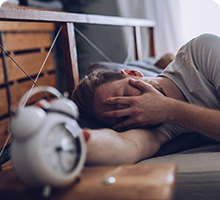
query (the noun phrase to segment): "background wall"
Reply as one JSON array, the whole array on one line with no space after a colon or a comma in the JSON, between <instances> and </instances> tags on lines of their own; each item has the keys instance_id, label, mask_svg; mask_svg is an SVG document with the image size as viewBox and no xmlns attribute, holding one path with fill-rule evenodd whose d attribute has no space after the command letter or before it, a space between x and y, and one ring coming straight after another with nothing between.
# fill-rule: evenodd
<instances>
[{"instance_id":1,"label":"background wall","mask_svg":"<svg viewBox=\"0 0 220 200\"><path fill-rule=\"evenodd\" d=\"M95 25L88 25L82 27L81 31L101 50L114 62L118 62L123 63L127 55L127 51L124 42L123 33L120 27L105 26ZM83 39L78 38L80 41L79 45L83 53L79 57L79 62L80 76L83 77L87 72L87 67L91 62L102 61L106 61L106 59L101 56L96 50ZM119 16L117 5L115 0L101 0L96 3L92 4L88 7L84 9L84 12L88 14L94 14L114 16Z\"/></svg>"},{"instance_id":2,"label":"background wall","mask_svg":"<svg viewBox=\"0 0 220 200\"><path fill-rule=\"evenodd\" d=\"M166 53L176 53L176 51L180 46L181 34L180 16L175 14L179 12L179 1L173 0L110 0L112 1L105 0L101 0L96 3L91 5L85 9L85 13L92 14L98 14L128 17L133 18L142 18L155 20L157 24L155 30L155 38L156 56L159 57ZM132 32L132 28L128 27L124 28L115 27L117 28L108 27L87 26L87 28L83 31L87 37L100 48L105 54L109 56L112 61L122 63L125 61L134 59L134 53ZM79 68L81 73L81 78L86 72L85 66L88 66L89 62L102 61L104 60L95 50L82 41L83 45L88 53L82 58L84 54L80 54L79 62L80 64ZM148 58L148 34L147 29L142 28L142 42L143 59Z\"/></svg>"},{"instance_id":3,"label":"background wall","mask_svg":"<svg viewBox=\"0 0 220 200\"><path fill-rule=\"evenodd\" d=\"M139 1L131 0L117 0L118 7L121 16L128 17L143 18L153 20L156 22L155 33L154 32L155 39L155 43L156 55L157 59L166 53L171 53L175 54L179 48L182 43L181 31L182 25L181 27L180 10L180 4L178 0L137 0ZM148 41L146 38L142 41ZM147 52L144 54L147 56ZM144 45L146 44L141 44Z\"/></svg>"},{"instance_id":4,"label":"background wall","mask_svg":"<svg viewBox=\"0 0 220 200\"><path fill-rule=\"evenodd\" d=\"M218 0L215 1L211 0L178 0L180 1L181 15L182 31L183 43L184 43L193 38L203 33L212 33L217 35L220 36L220 28L219 24L220 16L220 1Z\"/></svg>"}]
</instances>

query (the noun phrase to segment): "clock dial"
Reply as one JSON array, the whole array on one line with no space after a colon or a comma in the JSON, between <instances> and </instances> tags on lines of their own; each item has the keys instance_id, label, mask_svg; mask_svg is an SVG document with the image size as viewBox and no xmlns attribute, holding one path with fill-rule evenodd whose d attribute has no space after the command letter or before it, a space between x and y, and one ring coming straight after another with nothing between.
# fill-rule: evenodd
<instances>
[{"instance_id":1,"label":"clock dial","mask_svg":"<svg viewBox=\"0 0 220 200\"><path fill-rule=\"evenodd\" d=\"M78 128L74 128L73 124L67 123L63 123L65 124L59 124L52 128L50 132L48 133L44 142L43 143L44 159L44 163L48 169L49 169L58 174L66 174L72 172L75 168L79 162L81 151L81 147L78 135Z\"/></svg>"}]
</instances>

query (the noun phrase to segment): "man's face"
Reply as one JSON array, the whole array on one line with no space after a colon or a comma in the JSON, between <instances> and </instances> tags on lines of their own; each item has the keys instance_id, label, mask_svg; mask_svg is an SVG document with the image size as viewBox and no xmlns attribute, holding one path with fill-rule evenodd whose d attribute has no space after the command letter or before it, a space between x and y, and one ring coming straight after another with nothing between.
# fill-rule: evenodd
<instances>
[{"instance_id":1,"label":"man's face","mask_svg":"<svg viewBox=\"0 0 220 200\"><path fill-rule=\"evenodd\" d=\"M103 84L99 86L96 90L94 98L94 106L95 112L96 110L95 116L97 120L102 122L105 124L109 125L113 125L124 119L108 118L106 118L102 117L102 112L120 109L128 107L129 106L123 105L106 105L103 103L103 99L104 100L111 97L126 96L137 96L142 94L142 91L137 88L134 87L129 84L129 80L130 76L126 77L126 78L112 82Z\"/></svg>"}]
</instances>

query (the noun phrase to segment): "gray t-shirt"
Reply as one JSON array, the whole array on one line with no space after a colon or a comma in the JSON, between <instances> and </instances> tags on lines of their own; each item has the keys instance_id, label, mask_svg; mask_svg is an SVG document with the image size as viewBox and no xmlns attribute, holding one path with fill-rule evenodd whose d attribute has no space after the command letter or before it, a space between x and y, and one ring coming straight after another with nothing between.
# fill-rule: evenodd
<instances>
[{"instance_id":1,"label":"gray t-shirt","mask_svg":"<svg viewBox=\"0 0 220 200\"><path fill-rule=\"evenodd\" d=\"M217 91L220 85L220 38L216 36L209 34L204 34L192 40L182 47L179 51L175 59L159 76L164 76L168 78L174 82L182 92L186 98L189 103L195 104L204 107L212 109L220 109L219 99ZM176 137L181 134L192 131L187 129L176 126L168 123L165 123L157 128L165 134L171 139Z\"/></svg>"}]
</instances>

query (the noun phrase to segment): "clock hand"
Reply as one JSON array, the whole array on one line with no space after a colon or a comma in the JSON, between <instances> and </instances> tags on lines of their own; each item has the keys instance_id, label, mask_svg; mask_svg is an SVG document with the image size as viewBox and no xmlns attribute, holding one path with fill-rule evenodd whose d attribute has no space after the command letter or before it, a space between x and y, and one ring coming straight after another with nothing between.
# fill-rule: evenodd
<instances>
[{"instance_id":1,"label":"clock hand","mask_svg":"<svg viewBox=\"0 0 220 200\"><path fill-rule=\"evenodd\" d=\"M61 146L57 146L59 147L55 147L55 150L58 154L62 152L62 151L72 153L72 154L75 153L75 149L71 148L65 148L65 149Z\"/></svg>"}]
</instances>

